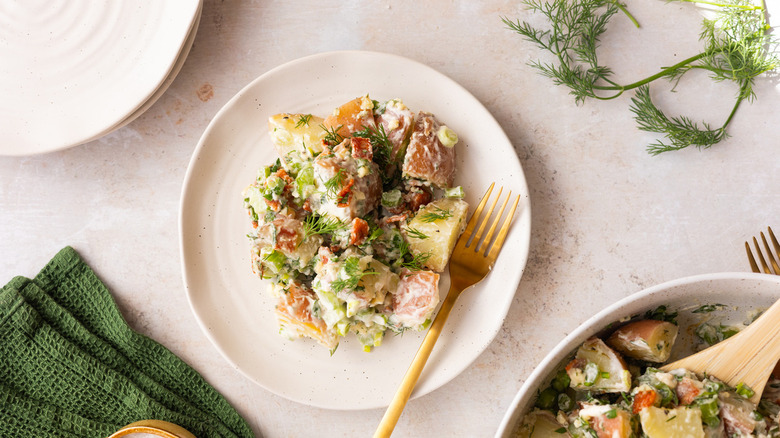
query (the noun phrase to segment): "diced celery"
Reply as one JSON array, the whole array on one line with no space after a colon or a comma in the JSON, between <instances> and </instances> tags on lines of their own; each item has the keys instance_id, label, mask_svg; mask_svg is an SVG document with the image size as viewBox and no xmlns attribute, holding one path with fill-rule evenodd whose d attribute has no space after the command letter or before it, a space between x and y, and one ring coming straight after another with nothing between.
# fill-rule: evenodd
<instances>
[{"instance_id":1,"label":"diced celery","mask_svg":"<svg viewBox=\"0 0 780 438\"><path fill-rule=\"evenodd\" d=\"M458 186L454 187L445 189L444 194L445 197L452 198L457 198L461 199L465 197L465 192L462 187L463 186Z\"/></svg>"},{"instance_id":2,"label":"diced celery","mask_svg":"<svg viewBox=\"0 0 780 438\"><path fill-rule=\"evenodd\" d=\"M390 208L399 206L402 199L402 195L399 189L395 189L382 193L381 204L386 207Z\"/></svg>"}]
</instances>

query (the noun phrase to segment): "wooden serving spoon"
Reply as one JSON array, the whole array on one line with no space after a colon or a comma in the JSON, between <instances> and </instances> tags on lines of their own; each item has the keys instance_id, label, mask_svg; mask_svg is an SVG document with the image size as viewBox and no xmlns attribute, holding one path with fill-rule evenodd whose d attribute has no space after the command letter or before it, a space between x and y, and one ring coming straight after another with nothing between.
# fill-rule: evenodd
<instances>
[{"instance_id":1,"label":"wooden serving spoon","mask_svg":"<svg viewBox=\"0 0 780 438\"><path fill-rule=\"evenodd\" d=\"M780 299L744 330L731 337L700 352L661 367L662 371L670 371L681 367L700 375L707 374L715 377L732 387L742 383L754 391L749 401L758 404L768 380L780 357Z\"/></svg>"}]
</instances>

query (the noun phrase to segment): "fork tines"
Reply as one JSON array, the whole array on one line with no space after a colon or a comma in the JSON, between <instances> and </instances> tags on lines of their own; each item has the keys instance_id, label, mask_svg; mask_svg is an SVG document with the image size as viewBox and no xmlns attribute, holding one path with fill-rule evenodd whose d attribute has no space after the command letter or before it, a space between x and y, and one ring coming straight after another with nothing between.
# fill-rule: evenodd
<instances>
[{"instance_id":1,"label":"fork tines","mask_svg":"<svg viewBox=\"0 0 780 438\"><path fill-rule=\"evenodd\" d=\"M507 195L502 204L497 214L490 225L486 234L483 239L482 234L493 213L496 206L501 198L503 187L499 187L498 194L489 207L482 220L469 242L466 242L466 247L474 246L473 250L483 252L485 256L495 258L502 246L508 231L510 222L511 222L519 202L520 196L516 197L507 214L495 240L491 245L496 228L511 198L511 190ZM491 195L495 183L492 183L474 212L471 219L468 224L464 235L468 236L477 224L477 222L482 215L482 211Z\"/></svg>"},{"instance_id":2,"label":"fork tines","mask_svg":"<svg viewBox=\"0 0 780 438\"><path fill-rule=\"evenodd\" d=\"M766 238L763 232L760 233L761 239L763 243L769 262L765 259L758 242L754 236L753 238L753 242L758 260L759 260L764 273L780 275L780 268L778 260L780 257L780 246L770 226L768 229L768 233L774 249L774 254L768 243ZM758 273L762 272L757 263L751 251L749 243L745 241L745 246L747 254L752 271ZM770 268L770 263L774 272Z\"/></svg>"}]
</instances>

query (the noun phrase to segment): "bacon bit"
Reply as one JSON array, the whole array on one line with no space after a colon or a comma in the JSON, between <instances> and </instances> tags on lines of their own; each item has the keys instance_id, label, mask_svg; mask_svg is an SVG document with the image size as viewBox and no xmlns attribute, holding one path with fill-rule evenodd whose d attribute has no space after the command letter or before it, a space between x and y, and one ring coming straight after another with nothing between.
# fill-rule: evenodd
<instances>
[{"instance_id":1,"label":"bacon bit","mask_svg":"<svg viewBox=\"0 0 780 438\"><path fill-rule=\"evenodd\" d=\"M350 234L350 245L360 246L365 240L368 236L369 231L369 227L368 223L364 219L356 217L352 222L352 228Z\"/></svg>"},{"instance_id":2,"label":"bacon bit","mask_svg":"<svg viewBox=\"0 0 780 438\"><path fill-rule=\"evenodd\" d=\"M309 199L306 199L303 204L302 207L302 209L308 212L312 212L311 204Z\"/></svg>"},{"instance_id":3,"label":"bacon bit","mask_svg":"<svg viewBox=\"0 0 780 438\"><path fill-rule=\"evenodd\" d=\"M294 180L288 174L285 169L281 168L276 172L276 174L275 175L283 180L289 185L293 184Z\"/></svg>"},{"instance_id":4,"label":"bacon bit","mask_svg":"<svg viewBox=\"0 0 780 438\"><path fill-rule=\"evenodd\" d=\"M354 178L350 178L345 185L337 195L337 207L348 207L351 201L352 195L351 189L355 182Z\"/></svg>"},{"instance_id":5,"label":"bacon bit","mask_svg":"<svg viewBox=\"0 0 780 438\"><path fill-rule=\"evenodd\" d=\"M287 228L280 227L277 232L276 238L275 249L280 249L289 253L295 250L298 244L298 235L295 230L291 230Z\"/></svg>"},{"instance_id":6,"label":"bacon bit","mask_svg":"<svg viewBox=\"0 0 780 438\"><path fill-rule=\"evenodd\" d=\"M281 205L279 201L266 199L265 201L268 206L275 212L277 212L281 209Z\"/></svg>"},{"instance_id":7,"label":"bacon bit","mask_svg":"<svg viewBox=\"0 0 780 438\"><path fill-rule=\"evenodd\" d=\"M632 410L634 414L638 414L642 410L648 407L653 406L657 398L657 393L652 390L645 390L637 393L634 397L633 405Z\"/></svg>"},{"instance_id":8,"label":"bacon bit","mask_svg":"<svg viewBox=\"0 0 780 438\"><path fill-rule=\"evenodd\" d=\"M682 405L690 405L696 397L700 394L701 390L694 384L693 380L685 376L678 384L676 390L679 400Z\"/></svg>"},{"instance_id":9,"label":"bacon bit","mask_svg":"<svg viewBox=\"0 0 780 438\"><path fill-rule=\"evenodd\" d=\"M396 223L404 221L407 217L407 215L405 214L399 214L387 217L383 220L388 224L392 223Z\"/></svg>"},{"instance_id":10,"label":"bacon bit","mask_svg":"<svg viewBox=\"0 0 780 438\"><path fill-rule=\"evenodd\" d=\"M593 428L596 432L598 438L625 438L632 436L630 424L630 420L628 414L623 411L617 411L615 418L609 418L605 415L600 415L590 419Z\"/></svg>"},{"instance_id":11,"label":"bacon bit","mask_svg":"<svg viewBox=\"0 0 780 438\"><path fill-rule=\"evenodd\" d=\"M329 249L323 246L318 249L318 255L320 258L320 260L323 265L328 263L330 259L330 256L334 255L333 254Z\"/></svg>"},{"instance_id":12,"label":"bacon bit","mask_svg":"<svg viewBox=\"0 0 780 438\"><path fill-rule=\"evenodd\" d=\"M352 153L352 157L358 159L365 159L371 161L373 158L373 152L371 144L369 139L360 137L351 137Z\"/></svg>"},{"instance_id":13,"label":"bacon bit","mask_svg":"<svg viewBox=\"0 0 780 438\"><path fill-rule=\"evenodd\" d=\"M409 193L406 197L405 195L407 207L413 212L417 211L420 207L429 203L432 199L432 195L428 192L423 191L421 192L417 192Z\"/></svg>"},{"instance_id":14,"label":"bacon bit","mask_svg":"<svg viewBox=\"0 0 780 438\"><path fill-rule=\"evenodd\" d=\"M580 358L572 360L569 364L566 365L565 369L567 372L575 368L583 368L587 364L587 360Z\"/></svg>"},{"instance_id":15,"label":"bacon bit","mask_svg":"<svg viewBox=\"0 0 780 438\"><path fill-rule=\"evenodd\" d=\"M252 221L252 225L254 229L258 228L259 224L258 221Z\"/></svg>"}]
</instances>

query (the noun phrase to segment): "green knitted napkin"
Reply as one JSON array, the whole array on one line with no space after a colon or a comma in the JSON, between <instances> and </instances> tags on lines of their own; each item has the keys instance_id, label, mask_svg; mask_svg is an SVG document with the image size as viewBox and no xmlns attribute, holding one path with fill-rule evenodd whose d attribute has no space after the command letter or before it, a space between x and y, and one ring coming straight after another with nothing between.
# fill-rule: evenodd
<instances>
[{"instance_id":1,"label":"green knitted napkin","mask_svg":"<svg viewBox=\"0 0 780 438\"><path fill-rule=\"evenodd\" d=\"M72 248L66 247L58 253L33 280L17 276L0 290L0 431L2 436L25 437L106 437L127 424L144 419L165 420L182 426L198 437L253 437L250 427L228 402L195 371L162 345L134 331L127 325L106 287Z\"/></svg>"}]
</instances>

